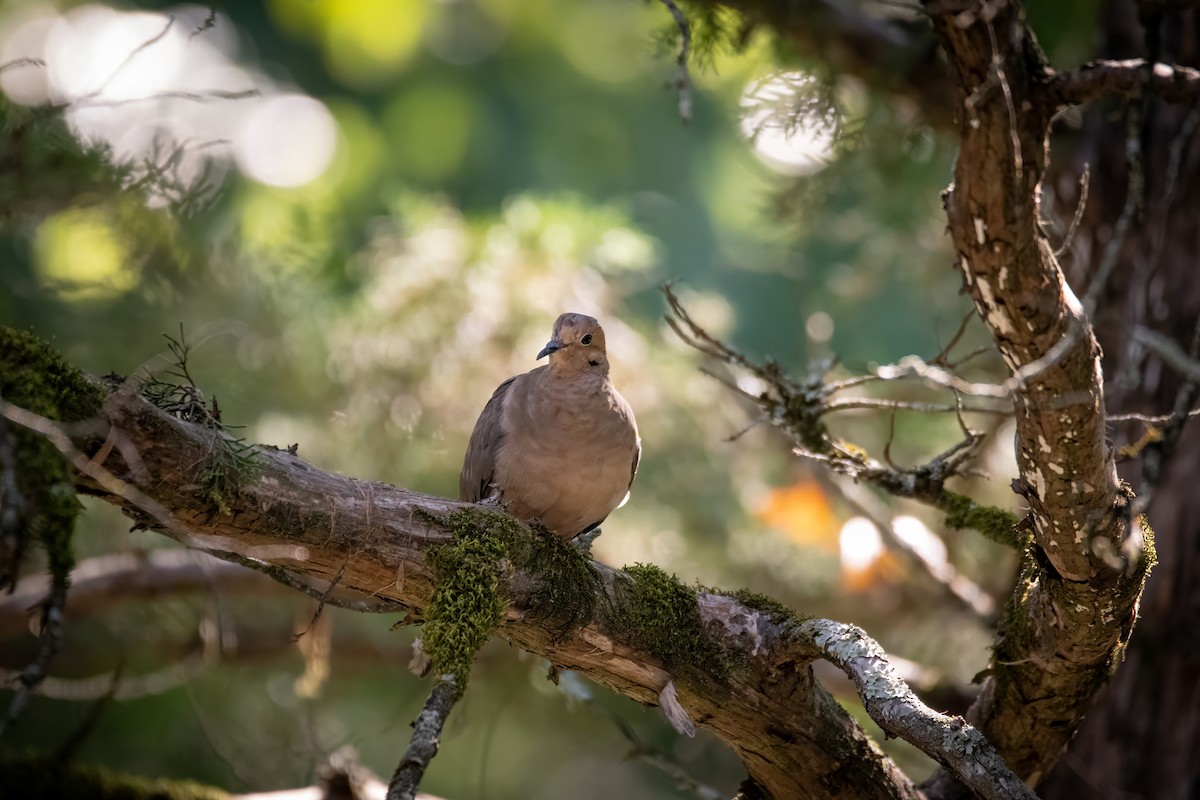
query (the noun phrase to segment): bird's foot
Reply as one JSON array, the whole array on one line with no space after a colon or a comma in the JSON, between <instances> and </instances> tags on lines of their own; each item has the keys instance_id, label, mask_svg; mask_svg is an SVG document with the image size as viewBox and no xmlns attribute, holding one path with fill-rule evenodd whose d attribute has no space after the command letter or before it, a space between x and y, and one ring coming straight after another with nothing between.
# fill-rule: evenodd
<instances>
[{"instance_id":1,"label":"bird's foot","mask_svg":"<svg viewBox=\"0 0 1200 800\"><path fill-rule=\"evenodd\" d=\"M596 527L591 530L581 534L572 539L572 543L584 553L590 557L591 556L592 546L595 540L602 532L601 527Z\"/></svg>"}]
</instances>

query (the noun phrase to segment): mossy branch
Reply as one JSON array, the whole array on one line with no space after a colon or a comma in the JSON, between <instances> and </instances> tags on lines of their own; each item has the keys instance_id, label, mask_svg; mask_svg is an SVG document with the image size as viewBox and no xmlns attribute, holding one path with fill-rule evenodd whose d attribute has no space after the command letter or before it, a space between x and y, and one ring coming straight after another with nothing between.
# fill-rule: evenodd
<instances>
[{"instance_id":1,"label":"mossy branch","mask_svg":"<svg viewBox=\"0 0 1200 800\"><path fill-rule=\"evenodd\" d=\"M679 706L693 721L726 741L743 759L752 777L770 798L810 796L917 799L919 792L814 679L809 664L823 648L783 606L743 592L733 597L686 586L654 567L642 566L621 572L589 560L569 545L489 509L323 472L286 451L262 450L255 455L260 471L230 498L230 514L215 513L214 501L197 490L192 466L209 454L211 429L164 413L133 392L121 389L104 398L97 425L68 430L86 469L73 476L77 489L112 502L142 525L229 560L250 559L310 580L338 581L338 591L394 602L433 617L431 652L445 674L465 673L475 648L497 624L496 636L639 701L655 705L670 683ZM108 447L95 431L109 431L120 445ZM942 742L917 741L918 745L939 754ZM465 628L448 618L452 612L466 616Z\"/></svg>"}]
</instances>

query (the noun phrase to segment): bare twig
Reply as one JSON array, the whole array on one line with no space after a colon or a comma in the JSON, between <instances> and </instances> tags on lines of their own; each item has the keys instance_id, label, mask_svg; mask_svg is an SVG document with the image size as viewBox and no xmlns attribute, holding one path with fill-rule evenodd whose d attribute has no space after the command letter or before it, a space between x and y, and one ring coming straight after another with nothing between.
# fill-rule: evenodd
<instances>
[{"instance_id":1,"label":"bare twig","mask_svg":"<svg viewBox=\"0 0 1200 800\"><path fill-rule=\"evenodd\" d=\"M85 559L71 570L71 589L65 610L69 620L79 615L97 613L118 602L204 590L215 584L223 591L257 591L269 583L256 572L194 550L157 548L148 551L114 553ZM23 577L11 592L0 598L0 634L26 625L28 610L50 591L49 575L37 574Z\"/></svg>"},{"instance_id":2,"label":"bare twig","mask_svg":"<svg viewBox=\"0 0 1200 800\"><path fill-rule=\"evenodd\" d=\"M304 630L294 634L292 641L295 642L311 631L321 617L322 614L331 594L343 577L348 559L343 563L338 572L318 600L318 605L309 623Z\"/></svg>"},{"instance_id":3,"label":"bare twig","mask_svg":"<svg viewBox=\"0 0 1200 800\"><path fill-rule=\"evenodd\" d=\"M1097 302L1118 262L1129 230L1134 220L1141 212L1144 202L1144 180L1141 143L1141 130L1146 111L1147 98L1144 94L1131 103L1127 111L1125 153L1126 157L1127 183L1124 205L1110 238L1106 244L1099 265L1082 300L1084 310L1089 316L1094 312Z\"/></svg>"},{"instance_id":4,"label":"bare twig","mask_svg":"<svg viewBox=\"0 0 1200 800\"><path fill-rule=\"evenodd\" d=\"M436 675L434 684L423 708L413 726L414 730L410 744L395 772L388 787L387 800L414 800L421 780L430 763L438 752L441 732L448 716L459 698L459 690L456 678L451 674Z\"/></svg>"},{"instance_id":5,"label":"bare twig","mask_svg":"<svg viewBox=\"0 0 1200 800\"><path fill-rule=\"evenodd\" d=\"M1176 416L1174 413L1158 415L1150 415L1133 412L1130 413L1112 414L1106 416L1106 420L1110 422L1129 421L1133 421L1140 422L1144 424L1156 425L1168 422ZM1194 408L1186 412L1187 418L1192 418L1200 416L1200 408Z\"/></svg>"},{"instance_id":6,"label":"bare twig","mask_svg":"<svg viewBox=\"0 0 1200 800\"><path fill-rule=\"evenodd\" d=\"M1174 453L1176 445L1186 423L1192 414L1190 410L1200 395L1200 319L1194 329L1189 351L1185 353L1177 342L1140 326L1134 329L1134 336L1151 348L1173 367L1184 374L1185 378L1177 392L1174 412L1163 428L1160 436L1146 447L1143 453L1142 482L1132 511L1136 514L1144 513L1152 501L1158 485L1162 479L1164 467Z\"/></svg>"},{"instance_id":7,"label":"bare twig","mask_svg":"<svg viewBox=\"0 0 1200 800\"><path fill-rule=\"evenodd\" d=\"M948 361L948 357L963 335L972 319L976 316L974 310L970 310L964 314L955 332L949 341L941 350L929 363L949 368L951 365Z\"/></svg>"},{"instance_id":8,"label":"bare twig","mask_svg":"<svg viewBox=\"0 0 1200 800\"><path fill-rule=\"evenodd\" d=\"M924 413L949 413L961 410L955 405L892 400L883 398L849 398L830 400L819 413L823 415L836 412L854 410L903 410ZM964 406L960 409L965 412L1006 416L1010 416L1012 412L1011 408L1000 408L980 406Z\"/></svg>"},{"instance_id":9,"label":"bare twig","mask_svg":"<svg viewBox=\"0 0 1200 800\"><path fill-rule=\"evenodd\" d=\"M2 63L0 63L0 74L10 69L28 67L45 67L45 63L44 59L33 57L18 57Z\"/></svg>"},{"instance_id":10,"label":"bare twig","mask_svg":"<svg viewBox=\"0 0 1200 800\"><path fill-rule=\"evenodd\" d=\"M1085 163L1079 182L1079 195L1073 217L1064 236L1063 240L1058 249L1054 251L1055 258L1059 258L1071 248L1073 240L1086 208L1090 182L1090 166Z\"/></svg>"},{"instance_id":11,"label":"bare twig","mask_svg":"<svg viewBox=\"0 0 1200 800\"><path fill-rule=\"evenodd\" d=\"M678 763L657 747L642 740L624 718L616 711L600 703L589 701L587 705L608 718L631 746L625 758L646 764L662 772L672 780L677 788L701 800L721 800L724 796L714 788L703 783L690 774Z\"/></svg>"},{"instance_id":12,"label":"bare twig","mask_svg":"<svg viewBox=\"0 0 1200 800\"><path fill-rule=\"evenodd\" d=\"M1148 85L1156 96L1168 102L1193 102L1200 98L1200 70L1179 65L1151 64L1142 59L1100 60L1087 63L1079 68L1054 75L1046 86L1047 96L1060 108L1087 103L1107 97L1117 96L1134 97Z\"/></svg>"},{"instance_id":13,"label":"bare twig","mask_svg":"<svg viewBox=\"0 0 1200 800\"><path fill-rule=\"evenodd\" d=\"M692 119L693 105L691 90L691 82L688 64L691 41L691 26L686 16L673 0L659 0L671 14L680 33L680 46L676 61L677 69L672 85L677 89L679 97L679 114L684 123L688 122Z\"/></svg>"},{"instance_id":14,"label":"bare twig","mask_svg":"<svg viewBox=\"0 0 1200 800\"><path fill-rule=\"evenodd\" d=\"M128 54L113 70L105 79L98 88L81 99L88 99L100 96L108 87L140 53L162 40L170 30L175 21L175 17L170 15L161 31L145 40Z\"/></svg>"},{"instance_id":15,"label":"bare twig","mask_svg":"<svg viewBox=\"0 0 1200 800\"><path fill-rule=\"evenodd\" d=\"M44 603L38 651L33 660L17 677L17 684L5 715L0 721L0 739L21 714L35 690L47 678L47 667L62 646L63 609L69 585L69 576L55 571L50 593Z\"/></svg>"}]
</instances>

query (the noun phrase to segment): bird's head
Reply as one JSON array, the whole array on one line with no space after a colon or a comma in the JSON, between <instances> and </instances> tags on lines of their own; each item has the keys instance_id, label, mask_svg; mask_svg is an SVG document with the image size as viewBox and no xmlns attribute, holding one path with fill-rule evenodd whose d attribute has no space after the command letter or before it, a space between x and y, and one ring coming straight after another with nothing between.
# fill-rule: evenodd
<instances>
[{"instance_id":1,"label":"bird's head","mask_svg":"<svg viewBox=\"0 0 1200 800\"><path fill-rule=\"evenodd\" d=\"M575 313L563 313L555 322L551 339L538 354L538 359L549 355L552 369L568 369L584 371L590 369L607 369L608 365L606 354L604 331L596 319L586 315Z\"/></svg>"}]
</instances>

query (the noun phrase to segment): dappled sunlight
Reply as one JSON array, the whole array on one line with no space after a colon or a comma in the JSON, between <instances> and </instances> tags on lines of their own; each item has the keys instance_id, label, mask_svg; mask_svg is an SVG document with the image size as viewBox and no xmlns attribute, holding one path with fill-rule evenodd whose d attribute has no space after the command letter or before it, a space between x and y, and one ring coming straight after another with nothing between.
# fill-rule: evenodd
<instances>
[{"instance_id":1,"label":"dappled sunlight","mask_svg":"<svg viewBox=\"0 0 1200 800\"><path fill-rule=\"evenodd\" d=\"M783 72L752 82L746 87L741 100L741 130L751 141L759 158L773 170L790 175L807 175L821 170L833 156L837 121L829 101L817 95L821 85L816 79L802 72Z\"/></svg>"},{"instance_id":2,"label":"dappled sunlight","mask_svg":"<svg viewBox=\"0 0 1200 800\"><path fill-rule=\"evenodd\" d=\"M135 179L158 174L168 176L174 191L210 192L216 189L231 158L253 179L275 186L298 186L312 181L326 171L335 153L336 127L327 109L318 100L288 91L237 63L237 42L227 19L218 15L218 22L199 36L207 11L197 6L175 8L170 13L124 12L98 5L85 5L60 14L49 7L35 6L0 18L0 52L6 60L20 58L40 60L7 70L0 76L0 86L11 99L26 105L60 104L71 129L81 141L110 148L114 161L131 165ZM158 204L179 198L159 195Z\"/></svg>"},{"instance_id":3,"label":"dappled sunlight","mask_svg":"<svg viewBox=\"0 0 1200 800\"><path fill-rule=\"evenodd\" d=\"M272 97L255 106L247 116L235 141L237 162L248 176L267 185L285 187L304 185L319 177L332 160L337 140L336 125L332 116L322 103L304 95L290 94Z\"/></svg>"},{"instance_id":4,"label":"dappled sunlight","mask_svg":"<svg viewBox=\"0 0 1200 800\"><path fill-rule=\"evenodd\" d=\"M273 18L282 26L298 35L318 43L331 74L347 86L363 88L386 82L404 68L416 54L429 4L420 0L355 0L349 3L338 0L272 0L266 5Z\"/></svg>"},{"instance_id":5,"label":"dappled sunlight","mask_svg":"<svg viewBox=\"0 0 1200 800\"><path fill-rule=\"evenodd\" d=\"M130 255L128 246L119 230L99 212L91 210L70 210L53 216L40 225L35 243L39 276L44 285L70 300L102 299L127 292L137 284L137 274L128 261Z\"/></svg>"}]
</instances>

